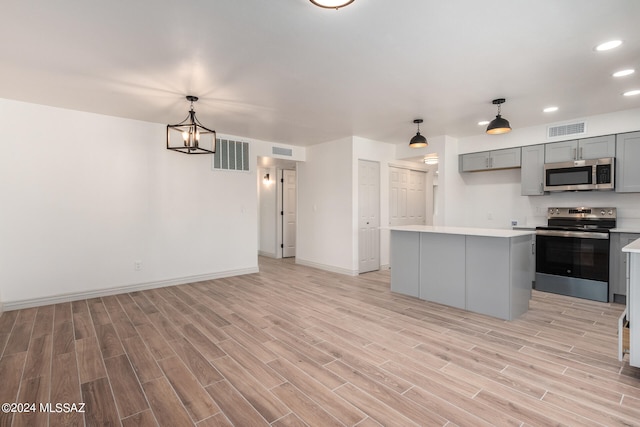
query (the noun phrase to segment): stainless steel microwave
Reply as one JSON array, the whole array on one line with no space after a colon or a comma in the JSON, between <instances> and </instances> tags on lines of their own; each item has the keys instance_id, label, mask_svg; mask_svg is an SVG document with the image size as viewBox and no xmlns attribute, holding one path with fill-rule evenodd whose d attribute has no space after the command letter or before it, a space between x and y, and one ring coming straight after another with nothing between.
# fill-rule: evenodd
<instances>
[{"instance_id":1,"label":"stainless steel microwave","mask_svg":"<svg viewBox=\"0 0 640 427\"><path fill-rule=\"evenodd\" d=\"M544 165L544 191L571 191L594 190L614 190L615 164L615 158L602 158L600 159L579 160L556 163L549 163Z\"/></svg>"}]
</instances>

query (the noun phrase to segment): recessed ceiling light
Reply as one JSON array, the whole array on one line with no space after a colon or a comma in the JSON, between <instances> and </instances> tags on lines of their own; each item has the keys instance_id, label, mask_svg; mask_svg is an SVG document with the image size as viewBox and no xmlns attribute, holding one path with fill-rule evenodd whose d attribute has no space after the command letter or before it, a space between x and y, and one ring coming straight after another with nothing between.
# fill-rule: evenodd
<instances>
[{"instance_id":1,"label":"recessed ceiling light","mask_svg":"<svg viewBox=\"0 0 640 427\"><path fill-rule=\"evenodd\" d=\"M478 124L480 126L485 126L489 124L491 122L489 121L479 121Z\"/></svg>"},{"instance_id":2,"label":"recessed ceiling light","mask_svg":"<svg viewBox=\"0 0 640 427\"><path fill-rule=\"evenodd\" d=\"M630 75L634 73L636 71L633 69L624 69L626 70L621 70L616 72L611 75L614 77L621 77Z\"/></svg>"},{"instance_id":3,"label":"recessed ceiling light","mask_svg":"<svg viewBox=\"0 0 640 427\"><path fill-rule=\"evenodd\" d=\"M558 110L558 107L556 106L551 106L543 109L543 112L547 113L552 112L554 112Z\"/></svg>"},{"instance_id":4,"label":"recessed ceiling light","mask_svg":"<svg viewBox=\"0 0 640 427\"><path fill-rule=\"evenodd\" d=\"M613 40L601 44L597 46L596 46L595 50L598 51L604 51L608 50L613 49L620 46L622 44L622 40Z\"/></svg>"},{"instance_id":5,"label":"recessed ceiling light","mask_svg":"<svg viewBox=\"0 0 640 427\"><path fill-rule=\"evenodd\" d=\"M640 95L640 90L630 90L632 91L628 91L622 94L625 96L631 96Z\"/></svg>"}]
</instances>

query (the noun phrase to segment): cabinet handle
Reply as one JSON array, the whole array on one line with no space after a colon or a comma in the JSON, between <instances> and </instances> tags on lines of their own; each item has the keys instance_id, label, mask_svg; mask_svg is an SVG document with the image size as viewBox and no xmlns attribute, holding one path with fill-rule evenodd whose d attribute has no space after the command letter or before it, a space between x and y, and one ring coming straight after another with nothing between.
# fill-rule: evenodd
<instances>
[{"instance_id":1,"label":"cabinet handle","mask_svg":"<svg viewBox=\"0 0 640 427\"><path fill-rule=\"evenodd\" d=\"M573 148L573 156L574 160L577 160L577 149L575 148Z\"/></svg>"},{"instance_id":2,"label":"cabinet handle","mask_svg":"<svg viewBox=\"0 0 640 427\"><path fill-rule=\"evenodd\" d=\"M486 169L487 168L489 168L489 160L488 156L485 160Z\"/></svg>"},{"instance_id":3,"label":"cabinet handle","mask_svg":"<svg viewBox=\"0 0 640 427\"><path fill-rule=\"evenodd\" d=\"M544 192L543 188L543 184L541 181L540 186L540 194L543 194Z\"/></svg>"},{"instance_id":4,"label":"cabinet handle","mask_svg":"<svg viewBox=\"0 0 640 427\"><path fill-rule=\"evenodd\" d=\"M580 147L579 154L580 159L584 158L583 157L583 149L584 148Z\"/></svg>"},{"instance_id":5,"label":"cabinet handle","mask_svg":"<svg viewBox=\"0 0 640 427\"><path fill-rule=\"evenodd\" d=\"M531 245L531 252L533 256L535 253L535 249L534 251L535 246L535 242L532 242Z\"/></svg>"}]
</instances>

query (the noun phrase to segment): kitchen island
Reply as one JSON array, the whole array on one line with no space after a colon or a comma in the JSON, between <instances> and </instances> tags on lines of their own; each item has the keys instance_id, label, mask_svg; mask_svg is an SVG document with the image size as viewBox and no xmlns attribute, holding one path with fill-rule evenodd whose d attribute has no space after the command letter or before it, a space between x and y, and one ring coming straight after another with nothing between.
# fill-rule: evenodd
<instances>
[{"instance_id":1,"label":"kitchen island","mask_svg":"<svg viewBox=\"0 0 640 427\"><path fill-rule=\"evenodd\" d=\"M507 320L513 320L527 311L532 287L535 233L528 230L491 229L418 225L390 227L391 233L390 265L391 269L391 291Z\"/></svg>"},{"instance_id":2,"label":"kitchen island","mask_svg":"<svg viewBox=\"0 0 640 427\"><path fill-rule=\"evenodd\" d=\"M640 239L638 239L621 249L628 258L626 280L627 292L626 309L621 318L619 325L619 351L621 361L627 351L629 354L629 366L640 367L640 329L638 326L640 323Z\"/></svg>"}]
</instances>

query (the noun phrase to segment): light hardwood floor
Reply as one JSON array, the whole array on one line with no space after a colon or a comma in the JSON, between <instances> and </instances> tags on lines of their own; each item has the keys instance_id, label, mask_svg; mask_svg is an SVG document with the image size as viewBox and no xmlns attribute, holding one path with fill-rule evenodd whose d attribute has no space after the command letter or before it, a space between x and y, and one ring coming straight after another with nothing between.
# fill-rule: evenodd
<instances>
[{"instance_id":1,"label":"light hardwood floor","mask_svg":"<svg viewBox=\"0 0 640 427\"><path fill-rule=\"evenodd\" d=\"M41 412L0 414L0 425L27 426L87 425L160 426L285 426L536 425L640 425L640 370L618 361L616 327L623 307L533 291L529 312L516 321L508 322L390 293L388 271L349 277L296 265L289 261L262 259L257 274L8 312L0 316L0 402L59 403L86 403L85 413Z\"/></svg>"}]
</instances>

